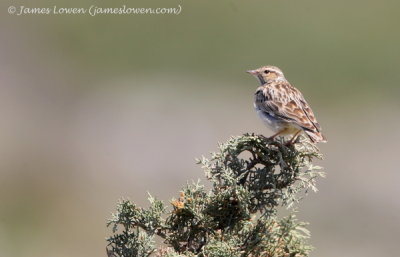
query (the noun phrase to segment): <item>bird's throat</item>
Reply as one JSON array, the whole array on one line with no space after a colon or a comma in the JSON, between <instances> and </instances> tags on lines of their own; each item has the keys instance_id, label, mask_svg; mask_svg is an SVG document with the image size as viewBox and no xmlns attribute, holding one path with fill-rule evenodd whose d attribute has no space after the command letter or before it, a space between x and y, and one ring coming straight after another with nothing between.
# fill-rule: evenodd
<instances>
[{"instance_id":1,"label":"bird's throat","mask_svg":"<svg viewBox=\"0 0 400 257\"><path fill-rule=\"evenodd\" d=\"M258 74L257 76L261 85L264 85L266 82L261 74Z\"/></svg>"}]
</instances>

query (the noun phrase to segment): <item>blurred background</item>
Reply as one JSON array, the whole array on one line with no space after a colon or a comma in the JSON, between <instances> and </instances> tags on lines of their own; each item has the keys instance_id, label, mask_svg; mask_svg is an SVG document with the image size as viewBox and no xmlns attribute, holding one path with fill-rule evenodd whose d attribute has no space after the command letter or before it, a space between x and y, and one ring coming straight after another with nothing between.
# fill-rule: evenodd
<instances>
[{"instance_id":1,"label":"blurred background","mask_svg":"<svg viewBox=\"0 0 400 257\"><path fill-rule=\"evenodd\" d=\"M121 197L127 197L146 207L147 191L165 201L178 196L179 188L188 181L200 179L204 182L203 172L195 163L195 159L215 150L218 142L225 142L230 136L250 132L272 135L252 110L253 94L259 83L243 71L270 64L282 67L288 80L301 90L312 107L330 142L319 146L326 159L318 163L326 168L327 178L319 181L319 192L310 194L299 206L299 218L310 222L311 242L316 248L311 256L397 256L400 224L399 149L400 71L400 2L393 0L318 1L314 0L289 1L253 0L185 1L181 0L123 1L42 1L15 1L5 0L0 6L0 257L68 257L105 256L105 237L111 233L104 225ZM9 5L32 7L119 7L124 4L131 7L183 7L180 15L30 15L20 16L7 14Z\"/></svg>"}]
</instances>

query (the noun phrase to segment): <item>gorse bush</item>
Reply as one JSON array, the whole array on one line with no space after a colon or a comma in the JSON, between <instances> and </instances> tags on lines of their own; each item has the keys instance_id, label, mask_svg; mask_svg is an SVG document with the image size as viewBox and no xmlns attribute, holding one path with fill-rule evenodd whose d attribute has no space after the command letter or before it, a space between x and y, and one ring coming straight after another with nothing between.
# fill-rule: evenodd
<instances>
[{"instance_id":1,"label":"gorse bush","mask_svg":"<svg viewBox=\"0 0 400 257\"><path fill-rule=\"evenodd\" d=\"M199 182L186 185L180 192L178 198L172 200L168 209L161 201L149 196L150 207L146 209L141 208L128 200L121 200L118 204L116 212L106 224L112 228L113 233L108 239L107 253L109 257L163 256L233 257L259 256L268 257L297 256L308 256L312 248L307 241L310 235L303 222L297 221L292 207L309 189L316 191L316 178L324 175L320 167L311 165L313 159L322 157L315 146L304 139L294 145L287 146L282 140L272 141L262 136L245 134L241 136L231 138L226 143L219 145L219 150L208 159L204 157L198 161L204 170L208 180L212 182L212 190L207 190ZM285 206L293 212L287 217L279 218L277 211L278 206ZM160 237L164 243L161 247L155 245L154 236Z\"/></svg>"}]
</instances>

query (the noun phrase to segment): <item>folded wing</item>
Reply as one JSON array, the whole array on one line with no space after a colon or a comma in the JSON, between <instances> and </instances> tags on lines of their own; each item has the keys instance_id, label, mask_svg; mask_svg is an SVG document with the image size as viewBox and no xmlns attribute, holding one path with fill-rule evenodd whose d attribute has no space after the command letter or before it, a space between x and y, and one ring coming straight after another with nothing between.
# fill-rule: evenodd
<instances>
[{"instance_id":1,"label":"folded wing","mask_svg":"<svg viewBox=\"0 0 400 257\"><path fill-rule=\"evenodd\" d=\"M255 95L255 103L258 108L272 116L285 122L291 123L303 129L313 142L326 142L326 140L321 133L321 128L317 121L313 112L301 93L301 92L292 86L287 82L282 82L271 85L265 85L258 88Z\"/></svg>"}]
</instances>

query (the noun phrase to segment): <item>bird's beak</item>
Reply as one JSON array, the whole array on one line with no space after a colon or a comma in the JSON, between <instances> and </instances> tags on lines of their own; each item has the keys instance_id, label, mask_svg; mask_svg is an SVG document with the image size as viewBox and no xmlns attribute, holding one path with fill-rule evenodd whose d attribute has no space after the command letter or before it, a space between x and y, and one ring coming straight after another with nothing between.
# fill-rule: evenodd
<instances>
[{"instance_id":1,"label":"bird's beak","mask_svg":"<svg viewBox=\"0 0 400 257\"><path fill-rule=\"evenodd\" d=\"M247 70L246 72L252 75L256 75L257 73L257 71L255 70Z\"/></svg>"}]
</instances>

